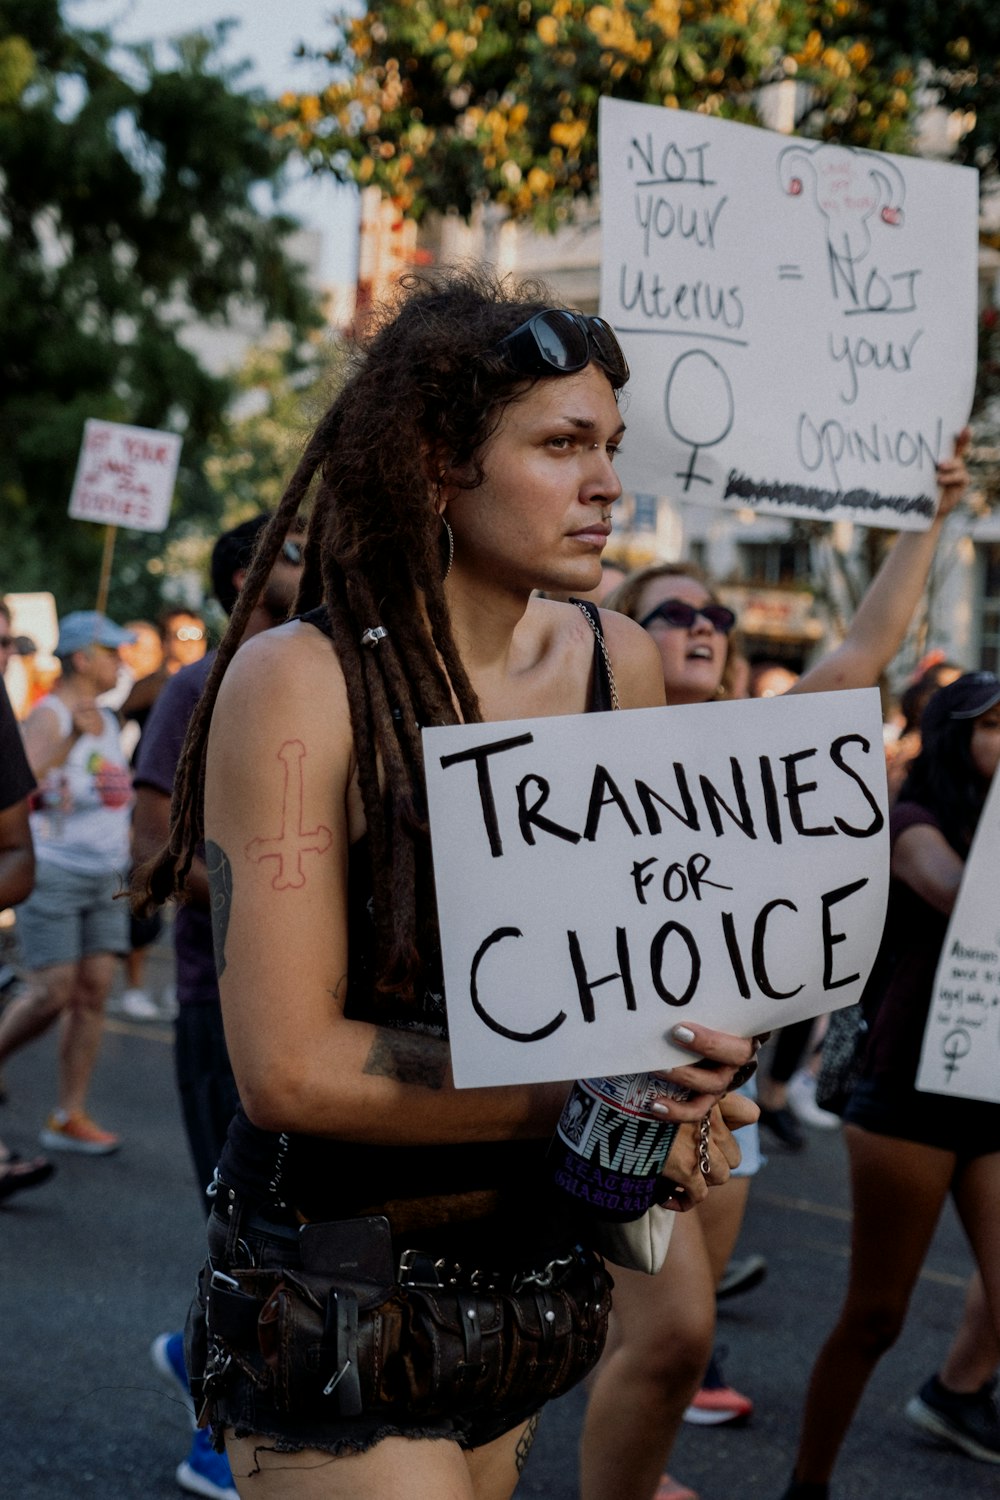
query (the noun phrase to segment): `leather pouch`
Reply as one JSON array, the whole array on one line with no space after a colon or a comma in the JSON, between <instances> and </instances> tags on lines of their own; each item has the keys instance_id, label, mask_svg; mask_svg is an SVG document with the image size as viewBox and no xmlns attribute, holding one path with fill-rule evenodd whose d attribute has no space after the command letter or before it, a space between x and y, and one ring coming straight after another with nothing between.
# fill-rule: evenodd
<instances>
[{"instance_id":1,"label":"leather pouch","mask_svg":"<svg viewBox=\"0 0 1000 1500\"><path fill-rule=\"evenodd\" d=\"M561 1393L590 1371L604 1344L610 1307L610 1279L596 1255L575 1255L552 1286L529 1285L516 1292L487 1292L454 1286L402 1286L381 1279L393 1265L384 1253L389 1233L360 1220L308 1227L317 1231L302 1248L307 1267L230 1271L242 1309L250 1299L256 1307L254 1364L262 1369L271 1398L280 1409L352 1417L364 1410L432 1417L480 1409L497 1402L528 1407ZM228 1289L209 1286L209 1326L225 1340L222 1323L248 1345L246 1316L226 1320ZM346 1245L361 1249L346 1276L348 1256L320 1271L320 1259Z\"/></svg>"}]
</instances>

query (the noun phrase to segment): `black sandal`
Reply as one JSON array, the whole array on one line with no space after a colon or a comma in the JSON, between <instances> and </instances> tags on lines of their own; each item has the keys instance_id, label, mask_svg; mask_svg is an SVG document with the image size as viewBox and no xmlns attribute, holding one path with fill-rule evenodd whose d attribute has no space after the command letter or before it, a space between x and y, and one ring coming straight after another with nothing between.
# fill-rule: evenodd
<instances>
[{"instance_id":1,"label":"black sandal","mask_svg":"<svg viewBox=\"0 0 1000 1500\"><path fill-rule=\"evenodd\" d=\"M38 1185L47 1180L54 1174L55 1165L44 1156L39 1156L26 1161L21 1159L18 1153L12 1152L0 1160L0 1201L22 1189Z\"/></svg>"}]
</instances>

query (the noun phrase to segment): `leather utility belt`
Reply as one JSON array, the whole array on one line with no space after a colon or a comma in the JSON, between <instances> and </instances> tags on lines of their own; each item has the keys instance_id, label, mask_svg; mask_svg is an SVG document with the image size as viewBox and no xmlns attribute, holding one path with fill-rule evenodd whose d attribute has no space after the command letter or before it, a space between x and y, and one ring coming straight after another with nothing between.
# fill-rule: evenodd
<instances>
[{"instance_id":1,"label":"leather utility belt","mask_svg":"<svg viewBox=\"0 0 1000 1500\"><path fill-rule=\"evenodd\" d=\"M394 1255L389 1221L381 1216L303 1225L298 1238L299 1264L276 1268L204 1265L189 1330L193 1396L202 1421L210 1414L213 1397L236 1367L283 1410L354 1416L366 1411L433 1417L481 1409L500 1402L527 1409L569 1389L591 1369L604 1347L612 1281L595 1253L575 1246L532 1268L493 1269L466 1265L419 1248Z\"/></svg>"}]
</instances>

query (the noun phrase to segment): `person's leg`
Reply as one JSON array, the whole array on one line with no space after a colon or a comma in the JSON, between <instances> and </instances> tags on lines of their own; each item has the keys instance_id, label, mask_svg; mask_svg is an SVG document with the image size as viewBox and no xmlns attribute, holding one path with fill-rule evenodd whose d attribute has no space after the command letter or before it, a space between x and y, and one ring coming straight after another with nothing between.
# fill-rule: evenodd
<instances>
[{"instance_id":1,"label":"person's leg","mask_svg":"<svg viewBox=\"0 0 1000 1500\"><path fill-rule=\"evenodd\" d=\"M740 1233L749 1196L752 1177L732 1177L726 1183L712 1189L696 1210L700 1221L707 1251L714 1285L718 1285L726 1269Z\"/></svg>"},{"instance_id":2,"label":"person's leg","mask_svg":"<svg viewBox=\"0 0 1000 1500\"><path fill-rule=\"evenodd\" d=\"M905 1406L905 1415L916 1426L936 1439L978 1460L1000 1464L1000 1418L992 1392L1000 1356L1000 1303L997 1299L1000 1284L1000 1153L965 1162L956 1172L953 1193L980 1268L970 1281L961 1324L940 1372L929 1377Z\"/></svg>"},{"instance_id":3,"label":"person's leg","mask_svg":"<svg viewBox=\"0 0 1000 1500\"><path fill-rule=\"evenodd\" d=\"M59 1050L58 1105L65 1116L84 1112L86 1097L99 1050L104 1027L104 1005L113 980L115 958L112 953L90 954L81 959L76 969L69 1000L63 1016Z\"/></svg>"},{"instance_id":4,"label":"person's leg","mask_svg":"<svg viewBox=\"0 0 1000 1500\"><path fill-rule=\"evenodd\" d=\"M941 1377L944 1383L954 1390L978 1389L995 1371L1000 1358L1000 1152L975 1158L957 1173L954 1191L955 1202L977 1262L978 1273L971 1283L962 1326L970 1325L971 1334L962 1350L957 1338L948 1360L957 1354L958 1368L950 1364L942 1368Z\"/></svg>"},{"instance_id":5,"label":"person's leg","mask_svg":"<svg viewBox=\"0 0 1000 1500\"><path fill-rule=\"evenodd\" d=\"M809 1043L815 1023L810 1018L781 1028L770 1052L770 1059L766 1069L758 1074L759 1097L762 1107L771 1110L777 1110L787 1106L787 1085L800 1064Z\"/></svg>"},{"instance_id":6,"label":"person's leg","mask_svg":"<svg viewBox=\"0 0 1000 1500\"><path fill-rule=\"evenodd\" d=\"M650 1500L671 1450L684 1412L698 1386L711 1353L715 1322L714 1282L698 1216L698 1210L679 1215L663 1269L653 1277L616 1268L609 1344L593 1378L581 1442L581 1500Z\"/></svg>"},{"instance_id":7,"label":"person's leg","mask_svg":"<svg viewBox=\"0 0 1000 1500\"><path fill-rule=\"evenodd\" d=\"M536 1413L529 1421L496 1440L465 1454L476 1500L508 1500L515 1490L526 1465L536 1434L541 1413Z\"/></svg>"},{"instance_id":8,"label":"person's leg","mask_svg":"<svg viewBox=\"0 0 1000 1500\"><path fill-rule=\"evenodd\" d=\"M146 949L144 948L132 949L124 956L124 964L126 984L129 989L142 989L146 960Z\"/></svg>"},{"instance_id":9,"label":"person's leg","mask_svg":"<svg viewBox=\"0 0 1000 1500\"><path fill-rule=\"evenodd\" d=\"M794 1476L810 1485L827 1483L847 1430L875 1365L897 1338L954 1173L956 1159L951 1152L879 1135L852 1125L844 1128L850 1159L854 1211L849 1286L837 1324L819 1353L809 1385Z\"/></svg>"},{"instance_id":10,"label":"person's leg","mask_svg":"<svg viewBox=\"0 0 1000 1500\"><path fill-rule=\"evenodd\" d=\"M957 1393L970 1394L979 1390L995 1373L1000 1362L1000 1339L991 1317L981 1276L977 1271L970 1280L961 1322L939 1371L938 1378L946 1389Z\"/></svg>"},{"instance_id":11,"label":"person's leg","mask_svg":"<svg viewBox=\"0 0 1000 1500\"><path fill-rule=\"evenodd\" d=\"M316 1450L293 1453L276 1452L267 1439L227 1439L227 1452L239 1494L247 1500L388 1500L509 1500L519 1479L518 1449L524 1445L526 1429L520 1428L467 1455L455 1443L443 1439L423 1441L399 1437L387 1437L365 1453L335 1457Z\"/></svg>"},{"instance_id":12,"label":"person's leg","mask_svg":"<svg viewBox=\"0 0 1000 1500\"><path fill-rule=\"evenodd\" d=\"M4 1061L21 1047L46 1031L53 1023L69 1002L76 970L75 963L61 963L30 972L26 977L26 989L10 1003L0 1017L0 1062Z\"/></svg>"}]
</instances>

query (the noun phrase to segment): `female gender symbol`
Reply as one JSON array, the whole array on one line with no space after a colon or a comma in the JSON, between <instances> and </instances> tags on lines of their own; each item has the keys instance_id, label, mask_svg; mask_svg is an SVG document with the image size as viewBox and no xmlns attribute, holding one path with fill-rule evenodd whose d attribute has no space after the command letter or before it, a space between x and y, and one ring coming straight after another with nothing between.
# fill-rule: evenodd
<instances>
[{"instance_id":1,"label":"female gender symbol","mask_svg":"<svg viewBox=\"0 0 1000 1500\"><path fill-rule=\"evenodd\" d=\"M711 484L711 478L696 472L697 455L701 449L711 447L722 441L733 428L734 402L732 388L725 370L717 360L703 350L694 349L680 356L673 365L666 385L665 398L666 421L671 432L682 444L691 444L691 455L687 470L678 472L673 476L684 480L683 489L686 494L694 479Z\"/></svg>"}]
</instances>

